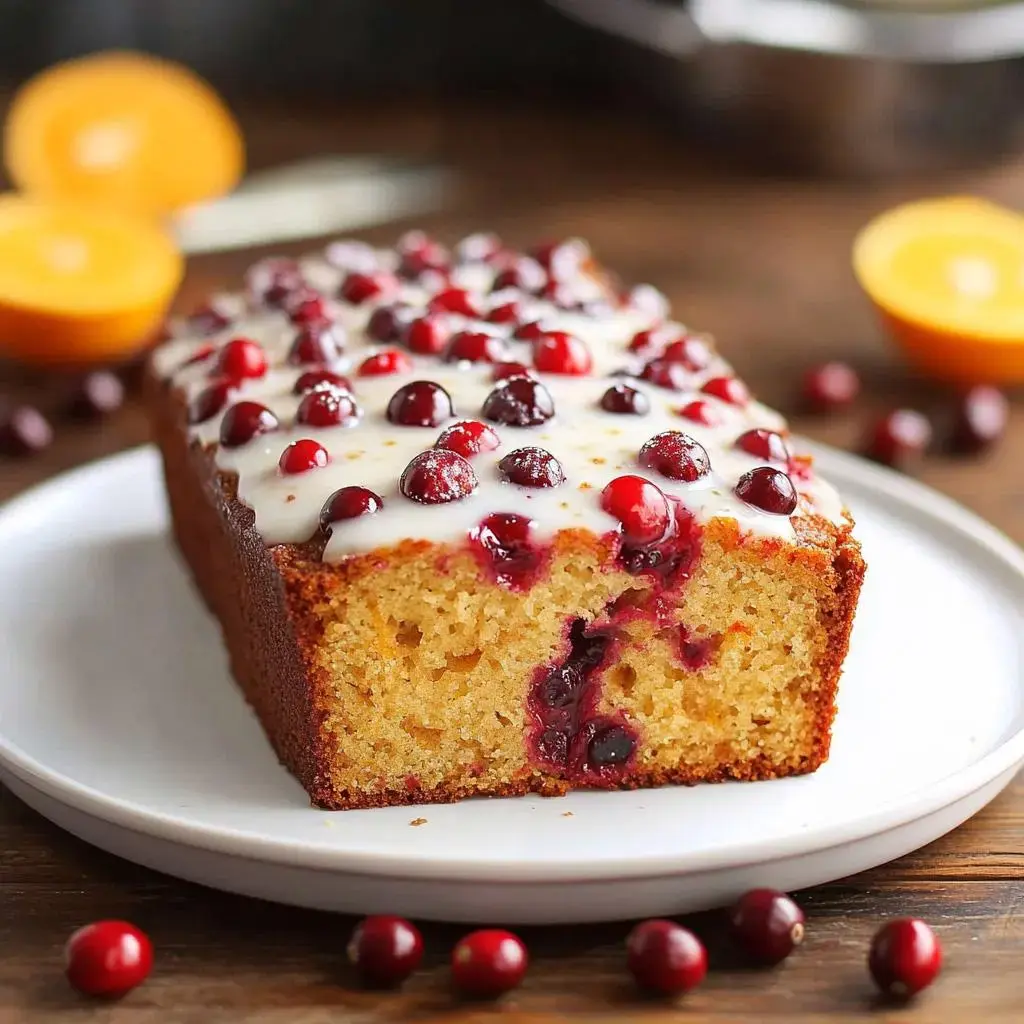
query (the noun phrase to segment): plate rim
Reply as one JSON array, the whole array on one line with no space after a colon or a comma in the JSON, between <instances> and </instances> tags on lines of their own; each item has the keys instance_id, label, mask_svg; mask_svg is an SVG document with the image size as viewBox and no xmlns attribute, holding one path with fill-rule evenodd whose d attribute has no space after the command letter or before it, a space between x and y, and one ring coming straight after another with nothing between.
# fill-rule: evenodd
<instances>
[{"instance_id":1,"label":"plate rim","mask_svg":"<svg viewBox=\"0 0 1024 1024\"><path fill-rule=\"evenodd\" d=\"M1024 761L1024 723L972 763L907 795L895 803L851 821L823 827L816 834L794 833L766 842L746 839L722 849L646 856L636 854L596 863L513 859L480 861L451 855L418 857L409 854L352 851L338 845L259 835L239 828L202 825L112 796L48 768L6 737L0 722L0 769L53 799L112 826L141 835L262 863L330 872L414 880L422 879L540 884L565 881L609 882L740 869L803 855L811 855L874 836L927 817L968 797ZM986 550L987 555L1009 569L1024 588L1024 551L1004 533L961 504L918 481L826 445L807 443L827 475L882 495ZM152 445L143 445L62 473L0 505L0 536L21 513L90 477L115 472L158 471L158 453Z\"/></svg>"}]
</instances>

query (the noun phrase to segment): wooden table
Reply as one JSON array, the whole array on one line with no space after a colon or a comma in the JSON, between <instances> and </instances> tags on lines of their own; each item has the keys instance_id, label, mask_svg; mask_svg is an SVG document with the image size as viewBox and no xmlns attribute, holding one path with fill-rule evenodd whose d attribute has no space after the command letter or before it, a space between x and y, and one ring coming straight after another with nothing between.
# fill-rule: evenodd
<instances>
[{"instance_id":1,"label":"wooden table","mask_svg":"<svg viewBox=\"0 0 1024 1024\"><path fill-rule=\"evenodd\" d=\"M703 987L676 1006L638 1000L627 980L623 958L624 926L522 930L534 959L526 985L496 1008L460 1007L448 993L446 957L461 928L426 926L427 966L397 995L359 992L343 961L350 919L270 905L188 885L103 854L64 834L0 789L0 1021L80 1021L180 1024L484 1020L668 1020L824 1022L890 1020L935 1024L1024 1020L1021 950L1024 939L1024 784L1019 782L957 832L891 865L798 895L810 918L806 946L777 972L741 971L719 955L717 915L698 915L692 926L711 939L714 969ZM462 108L439 111L379 105L370 110L299 113L262 109L246 119L254 165L263 165L327 149L390 151L445 160L463 172L464 182L451 208L422 222L447 240L484 225L519 243L572 232L588 236L600 254L631 279L651 281L666 290L685 319L716 332L734 362L764 399L785 409L793 406L794 382L806 364L833 356L852 360L865 375L867 398L856 412L828 422L793 417L797 429L838 445L855 445L872 411L899 402L940 409L948 396L907 374L881 339L850 275L848 255L852 234L871 214L900 199L931 193L974 191L1024 206L1024 163L947 178L882 187L756 180L716 167L688 146L628 116ZM119 1004L95 1006L75 997L61 977L60 948L74 926L101 917L128 917L151 933L159 966L149 983ZM933 922L945 945L948 969L935 987L910 1008L893 1012L875 1001L865 970L866 942L882 920L907 913ZM919 474L1024 542L1024 408L1016 407L1007 439L989 458L975 462L930 457ZM146 439L145 419L134 401L105 426L62 426L55 447L36 460L0 463L0 498L66 468ZM253 257L251 253L196 259L180 300L187 307L213 286L233 279ZM53 404L58 387L10 372L6 390ZM372 240L390 240L403 225L366 233Z\"/></svg>"}]
</instances>

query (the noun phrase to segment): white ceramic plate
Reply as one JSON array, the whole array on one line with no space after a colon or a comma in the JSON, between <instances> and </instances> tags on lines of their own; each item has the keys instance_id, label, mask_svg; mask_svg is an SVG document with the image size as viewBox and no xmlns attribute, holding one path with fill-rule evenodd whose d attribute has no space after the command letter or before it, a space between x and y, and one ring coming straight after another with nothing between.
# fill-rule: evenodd
<instances>
[{"instance_id":1,"label":"white ceramic plate","mask_svg":"<svg viewBox=\"0 0 1024 1024\"><path fill-rule=\"evenodd\" d=\"M70 474L17 499L0 512L0 774L14 792L53 821L90 842L137 862L215 887L301 905L355 912L388 911L426 918L524 923L577 922L680 912L724 903L755 883L793 889L830 880L895 858L940 836L976 812L1005 786L1024 758L1024 682L1021 662L1024 554L972 514L913 482L834 451L821 451L821 468L843 489L856 516L870 568L844 679L831 761L813 776L781 781L616 793L579 793L556 799L477 800L454 805L328 813L311 809L301 788L281 769L229 676L216 627L197 599L170 543L156 454L140 449Z\"/></svg>"}]
</instances>

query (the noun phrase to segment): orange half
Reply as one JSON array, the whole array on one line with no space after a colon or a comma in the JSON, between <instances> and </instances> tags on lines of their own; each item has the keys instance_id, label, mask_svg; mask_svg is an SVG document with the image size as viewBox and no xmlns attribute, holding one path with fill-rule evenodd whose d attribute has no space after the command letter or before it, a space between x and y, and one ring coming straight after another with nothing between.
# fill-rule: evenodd
<instances>
[{"instance_id":1,"label":"orange half","mask_svg":"<svg viewBox=\"0 0 1024 1024\"><path fill-rule=\"evenodd\" d=\"M928 375L959 383L1024 383L1024 216L977 198L954 197L909 203L886 212L868 224L855 239L852 262L858 280L877 309L885 326L915 364Z\"/></svg>"},{"instance_id":2,"label":"orange half","mask_svg":"<svg viewBox=\"0 0 1024 1024\"><path fill-rule=\"evenodd\" d=\"M14 97L4 129L4 158L9 175L17 188L43 197L81 201L150 216L161 216L185 206L225 194L235 186L243 170L244 156L241 132L227 108L211 87L189 70L174 63L131 52L109 52L65 62L40 73L25 84Z\"/></svg>"},{"instance_id":3,"label":"orange half","mask_svg":"<svg viewBox=\"0 0 1024 1024\"><path fill-rule=\"evenodd\" d=\"M0 196L0 355L35 364L77 365L125 359L145 345L161 322L183 275L183 260L170 238L155 224L114 212L8 194Z\"/></svg>"}]
</instances>

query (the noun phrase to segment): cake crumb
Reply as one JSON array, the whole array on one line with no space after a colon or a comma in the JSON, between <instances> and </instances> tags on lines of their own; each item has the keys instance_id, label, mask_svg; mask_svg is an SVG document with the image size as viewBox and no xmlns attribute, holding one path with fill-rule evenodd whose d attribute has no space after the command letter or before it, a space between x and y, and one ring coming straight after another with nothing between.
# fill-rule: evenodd
<instances>
[{"instance_id":1,"label":"cake crumb","mask_svg":"<svg viewBox=\"0 0 1024 1024\"><path fill-rule=\"evenodd\" d=\"M346 454L346 458L350 460L356 460L362 457L363 453L362 451L351 451Z\"/></svg>"},{"instance_id":2,"label":"cake crumb","mask_svg":"<svg viewBox=\"0 0 1024 1024\"><path fill-rule=\"evenodd\" d=\"M590 461L596 465L604 465L607 460L603 457L593 457Z\"/></svg>"},{"instance_id":3,"label":"cake crumb","mask_svg":"<svg viewBox=\"0 0 1024 1024\"><path fill-rule=\"evenodd\" d=\"M429 821L425 818L420 817L413 819L409 822L410 826L417 827L425 824Z\"/></svg>"},{"instance_id":4,"label":"cake crumb","mask_svg":"<svg viewBox=\"0 0 1024 1024\"><path fill-rule=\"evenodd\" d=\"M573 817L574 815L572 811L565 811L567 812L563 812L562 817Z\"/></svg>"},{"instance_id":5,"label":"cake crumb","mask_svg":"<svg viewBox=\"0 0 1024 1024\"><path fill-rule=\"evenodd\" d=\"M392 439L386 439L382 443L384 447L391 447L396 446L397 442Z\"/></svg>"},{"instance_id":6,"label":"cake crumb","mask_svg":"<svg viewBox=\"0 0 1024 1024\"><path fill-rule=\"evenodd\" d=\"M288 494L285 499L286 503L291 503L295 501L297 497L295 494Z\"/></svg>"}]
</instances>

